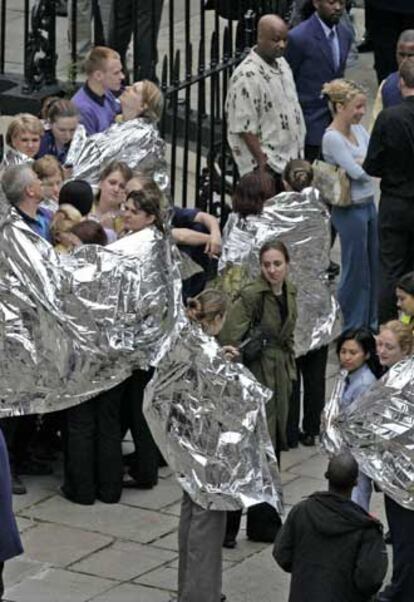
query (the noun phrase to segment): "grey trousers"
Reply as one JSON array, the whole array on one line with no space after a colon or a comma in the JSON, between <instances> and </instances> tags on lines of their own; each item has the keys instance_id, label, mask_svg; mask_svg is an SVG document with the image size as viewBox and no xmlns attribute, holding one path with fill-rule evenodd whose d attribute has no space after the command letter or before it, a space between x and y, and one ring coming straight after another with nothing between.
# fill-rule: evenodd
<instances>
[{"instance_id":1,"label":"grey trousers","mask_svg":"<svg viewBox=\"0 0 414 602\"><path fill-rule=\"evenodd\" d=\"M182 501L178 536L179 540L178 598L178 602L220 602L222 581L222 546L224 538L226 523L226 512L206 510L193 502L187 493L184 493Z\"/></svg>"},{"instance_id":2,"label":"grey trousers","mask_svg":"<svg viewBox=\"0 0 414 602\"><path fill-rule=\"evenodd\" d=\"M77 0L76 26L77 32L77 54L78 60L83 59L88 51L92 48L93 14L93 0ZM106 44L109 37L109 32L112 28L113 14L113 0L97 0L102 28L101 35L103 39L95 40L95 44ZM72 6L73 0L69 0L68 5L68 13L69 41L71 37L72 25Z\"/></svg>"}]
</instances>

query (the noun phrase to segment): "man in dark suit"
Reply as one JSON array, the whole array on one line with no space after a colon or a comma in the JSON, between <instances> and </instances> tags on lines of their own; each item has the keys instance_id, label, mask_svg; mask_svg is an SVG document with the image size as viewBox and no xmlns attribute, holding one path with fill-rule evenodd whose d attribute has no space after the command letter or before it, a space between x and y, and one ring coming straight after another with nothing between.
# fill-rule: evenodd
<instances>
[{"instance_id":1,"label":"man in dark suit","mask_svg":"<svg viewBox=\"0 0 414 602\"><path fill-rule=\"evenodd\" d=\"M345 9L346 0L313 0L315 11L309 18L292 29L289 34L287 50L285 56L292 70L296 85L299 99L304 114L307 131L307 135L305 143L305 157L312 162L319 154L322 137L324 132L332 119L326 99L321 97L321 91L323 84L337 78L343 77L353 35L351 30L345 25L339 22Z\"/></svg>"}]
</instances>

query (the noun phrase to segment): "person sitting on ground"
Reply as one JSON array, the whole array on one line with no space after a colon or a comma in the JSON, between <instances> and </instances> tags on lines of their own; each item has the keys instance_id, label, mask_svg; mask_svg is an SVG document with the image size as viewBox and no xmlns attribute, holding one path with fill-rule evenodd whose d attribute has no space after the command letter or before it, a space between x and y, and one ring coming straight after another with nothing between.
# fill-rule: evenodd
<instances>
[{"instance_id":1,"label":"person sitting on ground","mask_svg":"<svg viewBox=\"0 0 414 602\"><path fill-rule=\"evenodd\" d=\"M67 154L76 131L79 127L79 112L74 103L69 100L63 99L59 99L52 103L49 107L47 114L46 130L41 140L40 148L37 154L37 158L41 158L45 155L51 155L57 158L60 164L64 165Z\"/></svg>"},{"instance_id":2,"label":"person sitting on ground","mask_svg":"<svg viewBox=\"0 0 414 602\"><path fill-rule=\"evenodd\" d=\"M6 143L9 148L3 160L2 167L3 168L29 162L31 162L38 153L40 146L41 138L44 132L44 128L42 123L36 116L26 113L17 114L9 125L6 134Z\"/></svg>"},{"instance_id":3,"label":"person sitting on ground","mask_svg":"<svg viewBox=\"0 0 414 602\"><path fill-rule=\"evenodd\" d=\"M329 484L329 490L325 492L316 492L295 506L289 514L276 539L273 552L274 558L281 568L292 575L290 589L289 602L331 602L339 599L343 602L369 602L382 585L387 569L387 556L382 534L382 524L351 500L351 494L358 478L358 464L349 453L343 453L331 458L325 475Z\"/></svg>"},{"instance_id":4,"label":"person sitting on ground","mask_svg":"<svg viewBox=\"0 0 414 602\"><path fill-rule=\"evenodd\" d=\"M37 175L29 165L22 164L10 167L4 172L1 184L5 195L7 199L29 227L37 234L50 242L50 225L52 213L46 209L39 207L44 197L43 187L41 182Z\"/></svg>"},{"instance_id":5,"label":"person sitting on ground","mask_svg":"<svg viewBox=\"0 0 414 602\"><path fill-rule=\"evenodd\" d=\"M85 128L89 135L104 131L113 123L120 108L119 103L113 93L120 90L124 77L119 54L112 49L102 46L95 46L87 55L83 66L86 77L86 81L71 99L76 106L80 115L80 122Z\"/></svg>"},{"instance_id":6,"label":"person sitting on ground","mask_svg":"<svg viewBox=\"0 0 414 602\"><path fill-rule=\"evenodd\" d=\"M61 204L54 215L51 224L51 228L52 243L57 253L67 253L74 247L74 240L71 236L67 236L71 231L74 225L79 224L82 219L82 213L71 204Z\"/></svg>"},{"instance_id":7,"label":"person sitting on ground","mask_svg":"<svg viewBox=\"0 0 414 602\"><path fill-rule=\"evenodd\" d=\"M125 162L114 160L106 164L99 176L98 189L92 209L89 217L99 222L105 229L109 243L114 242L122 232L124 227L121 206L126 197L126 185L132 176L132 171Z\"/></svg>"},{"instance_id":8,"label":"person sitting on ground","mask_svg":"<svg viewBox=\"0 0 414 602\"><path fill-rule=\"evenodd\" d=\"M410 272L401 277L397 284L396 290L397 304L398 309L402 312L401 321L414 327L414 272Z\"/></svg>"},{"instance_id":9,"label":"person sitting on ground","mask_svg":"<svg viewBox=\"0 0 414 602\"><path fill-rule=\"evenodd\" d=\"M173 238L180 250L191 258L202 270L183 280L183 296L184 300L200 293L205 287L210 271L214 270L214 261L221 251L221 235L219 221L213 216L196 208L184 208L173 205L171 224L172 228L171 233ZM137 170L126 186L127 195L133 191L142 191L158 198L161 210L165 210L167 206L167 200L151 176Z\"/></svg>"},{"instance_id":10,"label":"person sitting on ground","mask_svg":"<svg viewBox=\"0 0 414 602\"><path fill-rule=\"evenodd\" d=\"M107 236L103 227L98 222L89 219L85 219L76 224L71 228L70 233L79 239L81 244L93 244L102 246L106 245L108 241Z\"/></svg>"},{"instance_id":11,"label":"person sitting on ground","mask_svg":"<svg viewBox=\"0 0 414 602\"><path fill-rule=\"evenodd\" d=\"M34 161L32 168L38 176L42 183L44 194L44 199L40 206L54 212L58 209L58 203L59 193L64 180L64 172L62 167L56 158L51 155L44 155L43 157Z\"/></svg>"}]
</instances>

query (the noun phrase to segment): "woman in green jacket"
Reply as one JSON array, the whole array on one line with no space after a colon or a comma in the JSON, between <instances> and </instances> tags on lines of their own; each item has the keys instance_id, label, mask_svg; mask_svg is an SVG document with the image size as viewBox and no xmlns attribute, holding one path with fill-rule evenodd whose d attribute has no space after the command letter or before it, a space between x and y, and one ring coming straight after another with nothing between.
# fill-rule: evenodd
<instances>
[{"instance_id":1,"label":"woman in green jacket","mask_svg":"<svg viewBox=\"0 0 414 602\"><path fill-rule=\"evenodd\" d=\"M294 333L297 312L296 307L296 289L287 278L289 262L289 255L286 247L281 241L273 240L262 245L259 256L261 273L256 279L243 288L228 313L224 327L220 335L220 343L243 347L243 344L259 326L266 340L256 357L244 362L256 377L258 381L269 388L274 393L267 405L268 428L279 462L281 450L287 449L286 430L292 382L295 378ZM261 504L248 510L247 535L250 539L258 541L273 541L280 521L274 510L266 504ZM240 521L240 513L228 513L228 525L225 543L225 547L234 547Z\"/></svg>"}]
</instances>

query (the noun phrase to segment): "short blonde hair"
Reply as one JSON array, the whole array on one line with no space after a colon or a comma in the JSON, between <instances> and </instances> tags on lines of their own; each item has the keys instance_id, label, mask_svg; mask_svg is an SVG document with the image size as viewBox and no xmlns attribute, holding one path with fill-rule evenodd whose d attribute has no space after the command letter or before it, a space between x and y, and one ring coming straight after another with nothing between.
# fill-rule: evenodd
<instances>
[{"instance_id":1,"label":"short blonde hair","mask_svg":"<svg viewBox=\"0 0 414 602\"><path fill-rule=\"evenodd\" d=\"M39 159L35 160L32 165L32 169L36 173L40 180L45 180L43 179L59 174L64 180L64 173L63 169L61 165L56 158L52 155L45 155Z\"/></svg>"},{"instance_id":2,"label":"short blonde hair","mask_svg":"<svg viewBox=\"0 0 414 602\"><path fill-rule=\"evenodd\" d=\"M92 74L97 71L105 71L106 66L106 62L111 59L120 59L120 55L114 50L108 47L102 46L96 46L89 51L86 56L85 60L83 64L83 69L85 73L89 78Z\"/></svg>"},{"instance_id":3,"label":"short blonde hair","mask_svg":"<svg viewBox=\"0 0 414 602\"><path fill-rule=\"evenodd\" d=\"M397 320L391 320L380 326L380 332L387 330L391 331L396 338L399 346L403 352L407 355L411 355L413 350L413 342L414 344L412 327Z\"/></svg>"},{"instance_id":4,"label":"short blonde hair","mask_svg":"<svg viewBox=\"0 0 414 602\"><path fill-rule=\"evenodd\" d=\"M6 135L6 143L11 147L13 147L12 141L16 136L25 132L29 132L32 134L36 134L41 137L44 133L44 128L42 122L35 116L31 114L27 113L20 113L11 121L8 127Z\"/></svg>"},{"instance_id":5,"label":"short blonde hair","mask_svg":"<svg viewBox=\"0 0 414 602\"><path fill-rule=\"evenodd\" d=\"M367 91L364 87L353 81L345 79L336 79L325 84L322 88L322 94L327 97L331 107L332 112L336 113L336 105L340 104L344 106L354 99L357 95L366 95Z\"/></svg>"},{"instance_id":6,"label":"short blonde hair","mask_svg":"<svg viewBox=\"0 0 414 602\"><path fill-rule=\"evenodd\" d=\"M146 108L142 116L147 117L156 122L160 121L163 111L164 102L162 93L160 89L156 84L149 80L141 80L143 81L136 82L132 85L132 89L136 92L139 85L143 86L141 90L143 101L146 105Z\"/></svg>"}]
</instances>

